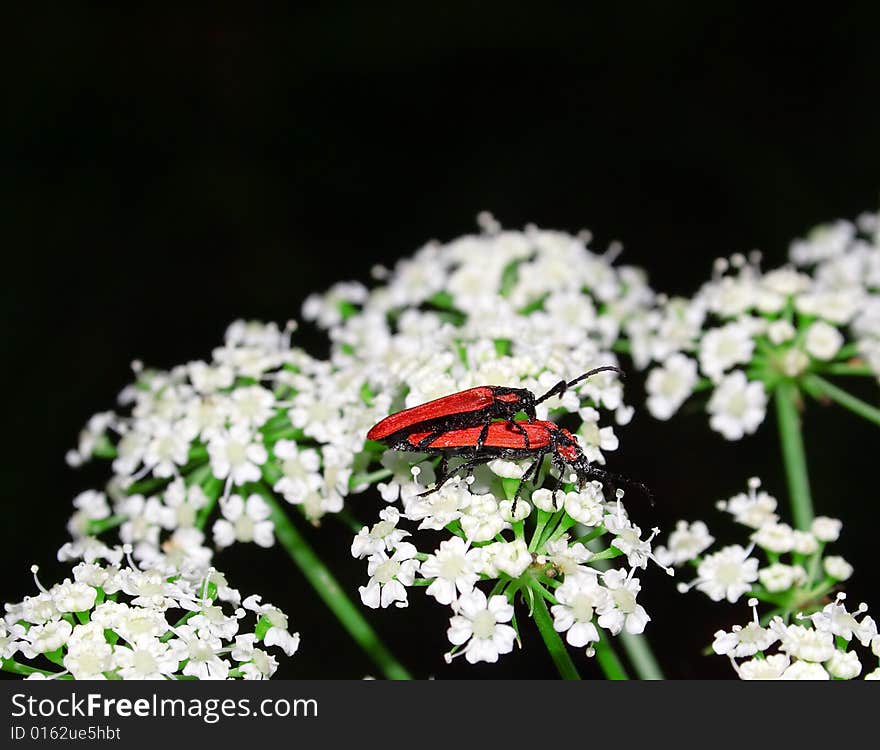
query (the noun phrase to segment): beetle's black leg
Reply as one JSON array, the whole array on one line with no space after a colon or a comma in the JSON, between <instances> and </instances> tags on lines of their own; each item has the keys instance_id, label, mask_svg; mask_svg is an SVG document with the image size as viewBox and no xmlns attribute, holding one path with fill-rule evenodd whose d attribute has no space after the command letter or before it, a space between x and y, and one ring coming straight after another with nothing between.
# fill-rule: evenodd
<instances>
[{"instance_id":1,"label":"beetle's black leg","mask_svg":"<svg viewBox=\"0 0 880 750\"><path fill-rule=\"evenodd\" d=\"M475 448L473 456L475 458L483 447L485 441L491 424L491 420L487 420L484 424L478 437Z\"/></svg>"},{"instance_id":2,"label":"beetle's black leg","mask_svg":"<svg viewBox=\"0 0 880 750\"><path fill-rule=\"evenodd\" d=\"M508 424L518 431L523 436L526 450L530 450L530 444L528 432L520 423L511 417L508 420Z\"/></svg>"},{"instance_id":3,"label":"beetle's black leg","mask_svg":"<svg viewBox=\"0 0 880 750\"><path fill-rule=\"evenodd\" d=\"M450 470L442 471L435 483L434 487L427 491L419 494L418 497L423 497L431 494L437 491L451 478L463 470L471 470L475 466L483 464L492 459L490 457L481 457L468 460Z\"/></svg>"},{"instance_id":4,"label":"beetle's black leg","mask_svg":"<svg viewBox=\"0 0 880 750\"><path fill-rule=\"evenodd\" d=\"M535 460L523 474L521 478L511 506L511 515L515 518L516 509L519 498L523 488L524 483L530 479L540 466L546 454L546 451L539 453Z\"/></svg>"},{"instance_id":5,"label":"beetle's black leg","mask_svg":"<svg viewBox=\"0 0 880 750\"><path fill-rule=\"evenodd\" d=\"M433 441L449 430L446 428L442 428L434 431L421 440L419 442L417 447L420 449L428 448Z\"/></svg>"}]
</instances>

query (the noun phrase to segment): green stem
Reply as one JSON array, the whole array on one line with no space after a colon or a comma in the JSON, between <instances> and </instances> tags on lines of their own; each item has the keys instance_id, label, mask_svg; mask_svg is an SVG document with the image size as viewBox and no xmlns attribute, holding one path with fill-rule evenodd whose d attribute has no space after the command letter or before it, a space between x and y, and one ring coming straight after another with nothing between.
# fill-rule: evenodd
<instances>
[{"instance_id":1,"label":"green stem","mask_svg":"<svg viewBox=\"0 0 880 750\"><path fill-rule=\"evenodd\" d=\"M600 641L595 644L596 658L607 678L611 680L629 680L623 665L613 649L605 632L599 629L600 637Z\"/></svg>"},{"instance_id":2,"label":"green stem","mask_svg":"<svg viewBox=\"0 0 880 750\"><path fill-rule=\"evenodd\" d=\"M665 678L652 650L648 639L644 634L635 636L622 631L619 637L627 654L638 678L642 680L661 680ZM581 538L589 549L594 550L599 546L595 538L587 539L601 529L604 534L604 527L598 527L595 531ZM590 559L596 568L605 571L611 566L606 559L597 559L601 552ZM611 656L605 658L617 660L616 656L612 650ZM596 645L597 655L601 655L600 646ZM621 670L626 680L625 673L621 666ZM610 644L605 644L610 651ZM609 546L609 550L616 549Z\"/></svg>"},{"instance_id":3,"label":"green stem","mask_svg":"<svg viewBox=\"0 0 880 750\"><path fill-rule=\"evenodd\" d=\"M787 381L779 384L775 393L776 407L781 445L786 472L794 522L798 529L807 530L811 525L814 515L809 483L805 451L801 429L801 420L798 412L799 394L797 387Z\"/></svg>"},{"instance_id":4,"label":"green stem","mask_svg":"<svg viewBox=\"0 0 880 750\"><path fill-rule=\"evenodd\" d=\"M533 617L549 653L561 677L566 680L581 680L580 676L565 645L553 626L553 621L544 599L542 586L534 582L531 587L534 593Z\"/></svg>"},{"instance_id":5,"label":"green stem","mask_svg":"<svg viewBox=\"0 0 880 750\"><path fill-rule=\"evenodd\" d=\"M17 662L12 658L2 659L2 664L0 664L0 669L7 672L27 676L35 673L39 673L48 676L53 676L57 673L21 664Z\"/></svg>"},{"instance_id":6,"label":"green stem","mask_svg":"<svg viewBox=\"0 0 880 750\"><path fill-rule=\"evenodd\" d=\"M880 409L865 402L819 376L814 374L807 377L804 383L805 387L813 396L822 395L829 398L858 415L868 420L880 425Z\"/></svg>"},{"instance_id":7,"label":"green stem","mask_svg":"<svg viewBox=\"0 0 880 750\"><path fill-rule=\"evenodd\" d=\"M349 488L354 489L366 485L381 481L393 475L391 470L383 468L369 473L352 475L349 481Z\"/></svg>"},{"instance_id":8,"label":"green stem","mask_svg":"<svg viewBox=\"0 0 880 750\"><path fill-rule=\"evenodd\" d=\"M620 633L619 638L634 670L639 679L646 680L661 680L665 679L661 669L644 635L632 635L624 630Z\"/></svg>"},{"instance_id":9,"label":"green stem","mask_svg":"<svg viewBox=\"0 0 880 750\"><path fill-rule=\"evenodd\" d=\"M317 593L337 618L345 629L389 679L402 680L412 679L410 675L381 641L376 633L347 596L340 585L287 516L272 492L261 484L252 485L271 508L276 537Z\"/></svg>"},{"instance_id":10,"label":"green stem","mask_svg":"<svg viewBox=\"0 0 880 750\"><path fill-rule=\"evenodd\" d=\"M544 529L548 521L551 517L550 513L546 511L538 509L537 512L537 520L528 549L530 553L537 550L540 539Z\"/></svg>"},{"instance_id":11,"label":"green stem","mask_svg":"<svg viewBox=\"0 0 880 750\"><path fill-rule=\"evenodd\" d=\"M872 368L866 365L854 365L846 363L832 363L820 369L826 374L856 376L871 376L876 373Z\"/></svg>"}]
</instances>

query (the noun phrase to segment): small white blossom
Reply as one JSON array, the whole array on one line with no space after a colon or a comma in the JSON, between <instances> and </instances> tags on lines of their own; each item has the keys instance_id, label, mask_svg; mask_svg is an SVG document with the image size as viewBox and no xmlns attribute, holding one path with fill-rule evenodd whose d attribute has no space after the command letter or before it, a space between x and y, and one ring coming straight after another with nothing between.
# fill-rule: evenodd
<instances>
[{"instance_id":1,"label":"small white blossom","mask_svg":"<svg viewBox=\"0 0 880 750\"><path fill-rule=\"evenodd\" d=\"M790 552L794 548L795 540L794 532L788 524L780 523L767 523L762 526L752 535L751 539L759 546L765 549L778 554Z\"/></svg>"},{"instance_id":2,"label":"small white blossom","mask_svg":"<svg viewBox=\"0 0 880 750\"><path fill-rule=\"evenodd\" d=\"M260 467L269 459L266 449L246 425L237 425L224 432L214 436L208 444L208 451L214 476L220 479L230 478L235 484L258 481L261 476Z\"/></svg>"},{"instance_id":3,"label":"small white blossom","mask_svg":"<svg viewBox=\"0 0 880 750\"><path fill-rule=\"evenodd\" d=\"M852 651L846 652L835 650L831 658L825 663L825 667L831 676L840 679L853 679L859 676L862 670L862 666L856 653Z\"/></svg>"},{"instance_id":4,"label":"small white blossom","mask_svg":"<svg viewBox=\"0 0 880 750\"><path fill-rule=\"evenodd\" d=\"M831 518L824 516L819 516L814 519L811 525L811 530L816 539L822 542L833 542L838 540L842 526L842 522L838 519Z\"/></svg>"},{"instance_id":5,"label":"small white blossom","mask_svg":"<svg viewBox=\"0 0 880 750\"><path fill-rule=\"evenodd\" d=\"M73 628L71 624L65 620L56 620L40 625L34 625L27 632L26 637L32 651L38 653L54 652L66 643L72 632Z\"/></svg>"},{"instance_id":6,"label":"small white blossom","mask_svg":"<svg viewBox=\"0 0 880 750\"><path fill-rule=\"evenodd\" d=\"M843 558L839 556L828 556L823 559L823 566L826 573L831 577L837 580L842 581L848 580L853 575L853 567Z\"/></svg>"},{"instance_id":7,"label":"small white blossom","mask_svg":"<svg viewBox=\"0 0 880 750\"><path fill-rule=\"evenodd\" d=\"M511 542L495 542L480 548L481 562L481 571L492 578L497 578L501 572L515 578L520 577L532 562L532 557L524 541L519 538Z\"/></svg>"},{"instance_id":8,"label":"small white blossom","mask_svg":"<svg viewBox=\"0 0 880 750\"><path fill-rule=\"evenodd\" d=\"M515 611L504 596L496 595L488 599L483 592L475 588L470 592L461 596L455 607L457 613L451 618L447 636L454 646L464 646L461 652L469 663L473 664L483 661L492 663L497 662L499 655L512 651L517 632L507 624L512 618Z\"/></svg>"},{"instance_id":9,"label":"small white blossom","mask_svg":"<svg viewBox=\"0 0 880 750\"><path fill-rule=\"evenodd\" d=\"M726 600L733 603L750 590L752 583L758 579L758 559L749 557L750 549L745 549L739 545L730 545L716 553L706 556L698 567L698 578L694 585L714 601Z\"/></svg>"},{"instance_id":10,"label":"small white blossom","mask_svg":"<svg viewBox=\"0 0 880 750\"><path fill-rule=\"evenodd\" d=\"M625 569L607 571L601 575L603 582L610 595L611 606L604 608L598 619L599 626L608 630L615 635L619 633L624 629L631 635L637 635L642 633L650 619L644 607L636 602L636 598L641 588L639 579L632 577L632 570L628 575Z\"/></svg>"},{"instance_id":11,"label":"small white blossom","mask_svg":"<svg viewBox=\"0 0 880 750\"><path fill-rule=\"evenodd\" d=\"M479 578L479 572L481 565L482 553L480 549L468 549L468 544L458 536L440 542L439 548L421 563L420 574L425 578L434 579L425 592L430 596L433 596L440 604L449 605L456 599L457 592L463 594L470 592Z\"/></svg>"},{"instance_id":12,"label":"small white blossom","mask_svg":"<svg viewBox=\"0 0 880 750\"><path fill-rule=\"evenodd\" d=\"M412 585L420 564L415 558L417 551L414 545L402 541L391 556L382 551L376 552L368 557L368 573L370 579L367 585L359 587L360 598L366 606L373 608L386 608L393 603L398 607L408 607L406 587Z\"/></svg>"},{"instance_id":13,"label":"small white blossom","mask_svg":"<svg viewBox=\"0 0 880 750\"><path fill-rule=\"evenodd\" d=\"M585 526L594 527L601 524L604 514L604 499L602 491L602 485L597 482L590 482L585 485L583 489L577 492L564 493L564 507L569 516Z\"/></svg>"},{"instance_id":14,"label":"small white blossom","mask_svg":"<svg viewBox=\"0 0 880 750\"><path fill-rule=\"evenodd\" d=\"M766 413L767 397L762 382L749 382L743 371L735 371L721 380L709 400L707 408L710 414L710 426L729 440L740 440L744 435L754 433L763 421Z\"/></svg>"},{"instance_id":15,"label":"small white blossom","mask_svg":"<svg viewBox=\"0 0 880 750\"><path fill-rule=\"evenodd\" d=\"M743 628L735 625L731 632L719 631L715 633L715 639L712 645L714 652L723 655L731 655L738 658L753 655L759 651L763 651L771 646L778 638L769 630L761 627L753 622Z\"/></svg>"},{"instance_id":16,"label":"small white blossom","mask_svg":"<svg viewBox=\"0 0 880 750\"><path fill-rule=\"evenodd\" d=\"M237 541L245 543L253 542L262 547L271 547L274 543L274 523L269 519L272 511L263 498L256 494L251 494L246 501L238 494L220 501L221 512L224 517L214 522L213 531L215 544L220 548L229 546Z\"/></svg>"},{"instance_id":17,"label":"small white blossom","mask_svg":"<svg viewBox=\"0 0 880 750\"><path fill-rule=\"evenodd\" d=\"M821 320L815 322L808 328L804 344L807 352L814 358L826 361L832 359L844 344L844 337L837 328Z\"/></svg>"},{"instance_id":18,"label":"small white blossom","mask_svg":"<svg viewBox=\"0 0 880 750\"><path fill-rule=\"evenodd\" d=\"M708 331L701 340L699 352L700 369L713 381L719 381L725 371L738 364L744 364L750 361L754 348L754 343L751 327L738 322Z\"/></svg>"},{"instance_id":19,"label":"small white blossom","mask_svg":"<svg viewBox=\"0 0 880 750\"><path fill-rule=\"evenodd\" d=\"M789 565L777 562L759 570L758 575L761 584L770 592L782 592L805 583L808 579L806 570L801 565Z\"/></svg>"},{"instance_id":20,"label":"small white blossom","mask_svg":"<svg viewBox=\"0 0 880 750\"><path fill-rule=\"evenodd\" d=\"M408 531L397 527L400 517L399 511L393 507L388 507L379 512L380 520L370 528L365 526L354 538L351 549L352 556L359 559L381 551L390 552L405 538L411 535Z\"/></svg>"},{"instance_id":21,"label":"small white blossom","mask_svg":"<svg viewBox=\"0 0 880 750\"><path fill-rule=\"evenodd\" d=\"M790 660L786 654L772 654L763 659L751 659L740 664L737 669L740 679L745 680L780 680L790 664Z\"/></svg>"},{"instance_id":22,"label":"small white blossom","mask_svg":"<svg viewBox=\"0 0 880 750\"><path fill-rule=\"evenodd\" d=\"M749 493L740 493L727 500L719 503L719 508L731 514L737 522L755 529L759 529L770 523L775 523L779 519L775 512L777 505L776 499L764 491L758 492L761 483L759 479L753 477L749 482Z\"/></svg>"},{"instance_id":23,"label":"small white blossom","mask_svg":"<svg viewBox=\"0 0 880 750\"><path fill-rule=\"evenodd\" d=\"M785 680L827 680L831 678L822 665L813 663L806 661L798 660L791 664L782 674L780 679Z\"/></svg>"},{"instance_id":24,"label":"small white blossom","mask_svg":"<svg viewBox=\"0 0 880 750\"><path fill-rule=\"evenodd\" d=\"M672 354L660 367L652 369L646 380L646 390L649 395L646 404L649 411L656 419L667 420L676 412L692 393L698 380L697 363L692 359L680 353Z\"/></svg>"},{"instance_id":25,"label":"small white blossom","mask_svg":"<svg viewBox=\"0 0 880 750\"><path fill-rule=\"evenodd\" d=\"M127 680L158 680L167 678L179 671L180 662L190 654L183 640L175 639L164 643L155 637L142 637L130 646L117 645L113 649L113 664L119 671L119 676Z\"/></svg>"},{"instance_id":26,"label":"small white blossom","mask_svg":"<svg viewBox=\"0 0 880 750\"><path fill-rule=\"evenodd\" d=\"M769 627L777 636L780 642L780 650L785 651L791 657L811 662L825 662L831 658L835 650L832 632L816 630L799 625L785 625L779 617L775 617L770 623Z\"/></svg>"},{"instance_id":27,"label":"small white blossom","mask_svg":"<svg viewBox=\"0 0 880 750\"><path fill-rule=\"evenodd\" d=\"M577 576L566 580L554 593L558 603L550 608L554 619L554 630L566 633L566 642L575 647L583 647L600 639L599 633L593 620L598 613L612 608L610 592L599 584L597 576L595 574Z\"/></svg>"},{"instance_id":28,"label":"small white blossom","mask_svg":"<svg viewBox=\"0 0 880 750\"><path fill-rule=\"evenodd\" d=\"M678 520L674 531L670 534L667 546L655 547L655 554L661 564L677 566L694 559L711 546L715 539L709 532L707 525L701 521L689 522L682 520Z\"/></svg>"}]
</instances>

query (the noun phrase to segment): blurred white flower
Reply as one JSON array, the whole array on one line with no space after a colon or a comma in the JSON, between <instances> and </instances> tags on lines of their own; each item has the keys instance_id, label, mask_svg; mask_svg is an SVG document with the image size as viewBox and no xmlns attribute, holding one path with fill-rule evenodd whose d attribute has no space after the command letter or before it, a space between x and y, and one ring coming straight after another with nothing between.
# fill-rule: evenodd
<instances>
[{"instance_id":1,"label":"blurred white flower","mask_svg":"<svg viewBox=\"0 0 880 750\"><path fill-rule=\"evenodd\" d=\"M675 353L666 359L661 366L651 370L646 381L646 389L648 396L646 404L650 413L657 419L668 420L681 406L692 393L699 379L696 362L683 354Z\"/></svg>"},{"instance_id":2,"label":"blurred white flower","mask_svg":"<svg viewBox=\"0 0 880 750\"><path fill-rule=\"evenodd\" d=\"M766 413L767 398L763 383L758 381L749 382L744 372L735 371L720 380L707 405L707 409L710 414L710 426L729 440L737 440L748 434L754 433L763 421Z\"/></svg>"}]
</instances>

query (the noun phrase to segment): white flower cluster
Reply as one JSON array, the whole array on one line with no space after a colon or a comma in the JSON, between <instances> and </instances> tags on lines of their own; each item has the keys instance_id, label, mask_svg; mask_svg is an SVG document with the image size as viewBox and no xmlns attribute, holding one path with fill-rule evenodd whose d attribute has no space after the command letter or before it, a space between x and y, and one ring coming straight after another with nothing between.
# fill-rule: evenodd
<instances>
[{"instance_id":1,"label":"white flower cluster","mask_svg":"<svg viewBox=\"0 0 880 750\"><path fill-rule=\"evenodd\" d=\"M570 488L555 495L548 489L534 489L530 504L520 499L513 517L511 501L495 499L515 491L519 479L498 477L487 469L476 470L473 482L453 480L436 493L421 498L416 492L425 488L415 482L400 488L402 511L393 503L380 512L380 521L363 529L353 538L352 555L367 560L368 583L359 589L363 603L372 608L408 605L408 588L425 586L427 594L452 610L448 638L454 647L446 659L462 653L470 663L497 661L500 654L509 653L518 637L513 604L518 593L534 606L534 597L541 596L550 603L555 627L573 647L586 647L590 656L603 628L610 634L641 634L650 618L637 599L641 584L634 573L652 561L651 542L627 516L620 501L605 503L600 483L592 482L581 491ZM624 555L629 568L603 569L599 562ZM434 551L420 554L414 542L416 537ZM404 520L414 524L413 533L401 527ZM581 534L576 538L570 533L574 528Z\"/></svg>"},{"instance_id":2,"label":"white flower cluster","mask_svg":"<svg viewBox=\"0 0 880 750\"><path fill-rule=\"evenodd\" d=\"M817 229L809 240L794 243L791 250L792 264L768 271L761 271L759 253L716 260L714 277L692 298L661 299L655 309L627 323L631 355L640 369L656 363L646 377L647 407L654 417L666 421L697 391L711 390L706 407L711 428L732 441L754 432L764 420L768 397L780 382L800 382L811 374L880 374L880 247L877 215L866 215L859 220L865 236L858 236L855 225L845 222ZM869 364L866 372L856 357L860 354Z\"/></svg>"},{"instance_id":3,"label":"white flower cluster","mask_svg":"<svg viewBox=\"0 0 880 750\"><path fill-rule=\"evenodd\" d=\"M203 571L212 559L203 532L216 505L222 514L212 525L214 547L249 541L266 547L273 542L272 492L301 507L310 520L342 510L345 497L375 484L390 505L357 554L368 558L370 582L361 592L370 606L406 603L405 587L419 578L462 619L479 613L467 603L481 592L466 582L489 578L517 580L529 569L558 586L568 559L576 560L557 599L544 589L572 643L580 643L587 610L580 609L576 627L564 612L584 591L594 598L599 624L611 632L641 632L648 618L635 599L640 582L632 573L650 557L650 544L628 520L619 502L607 506L597 484L577 493L567 484L559 507L538 492L541 519L527 550L522 521L532 508L522 499L513 525L502 482L523 475L519 464L502 460L477 470L478 484L454 480L433 497L414 498L434 481L433 464L417 455L400 456L364 439L369 428L390 412L479 384L501 384L545 391L562 379L617 360L613 351L628 320L645 314L655 299L640 270L612 264L619 248L598 255L587 248L588 237L528 228L524 232L502 231L490 217L482 216L483 232L444 244L430 243L391 271L378 267L373 273L383 283L371 290L357 283L342 283L305 301L302 316L327 330L333 346L329 361L317 360L290 346L291 329L236 321L209 361L192 362L165 372L136 369L138 381L120 394L127 411L93 416L67 460L75 465L95 456L112 458L115 477L105 492L79 495L69 527L74 539L65 554L99 555L106 547L93 536L115 526L143 569ZM577 439L590 462L605 463L604 452L618 448L613 427L600 425L600 408L611 411L620 425L632 418L618 377L605 372L538 406L539 419L567 412L577 416ZM597 572L582 565L594 554L564 532L582 522L590 538L611 533L627 551L631 570ZM401 519L417 521L423 529L454 529L430 561L394 530ZM497 591L483 603L505 624L508 610L500 608ZM460 576L450 576L459 552L467 562ZM482 652L473 644L464 649L472 660ZM458 618L454 643L468 627ZM529 487L536 490L548 476L544 471ZM520 584L502 592L511 602ZM431 564L446 566L431 575ZM607 547L605 558L619 554ZM614 530L603 527L607 515Z\"/></svg>"},{"instance_id":4,"label":"white flower cluster","mask_svg":"<svg viewBox=\"0 0 880 750\"><path fill-rule=\"evenodd\" d=\"M826 544L837 541L842 527L840 520L817 516L809 531L800 531L781 521L776 512L778 500L761 489L761 480L752 477L748 484L748 490L718 503L718 509L730 514L735 522L751 529L748 545L729 545L709 554L703 554L716 541L703 521L678 521L665 546L658 546L655 551L658 560L675 568L687 563L696 568L697 578L690 583L679 583L680 591L696 588L714 601L735 602L745 594L790 610L800 610L824 596L838 584L852 576L853 569L842 557L824 554Z\"/></svg>"},{"instance_id":5,"label":"white flower cluster","mask_svg":"<svg viewBox=\"0 0 880 750\"><path fill-rule=\"evenodd\" d=\"M830 517L816 517L809 531L796 530L779 519L776 499L761 489L760 479L750 479L748 490L718 504L718 508L751 531L748 545L733 544L707 554L715 540L704 522L679 521L665 546L655 548L657 559L674 566L689 564L697 569L697 578L689 584L678 584L682 593L695 587L714 601L735 602L747 595L755 616L750 624L715 633L714 652L728 655L741 679L808 679L853 678L862 672L857 654L846 649L854 634L862 645L880 649L875 621L867 616L857 623L854 617L867 611L863 604L854 615L847 613L843 603L844 595L839 593L835 602L822 607L830 593L853 574L852 566L839 556L824 554L826 544L838 541L843 523ZM757 614L758 601L772 608L762 620ZM811 621L813 627L790 623L791 617ZM769 655L764 652L777 642L780 653ZM735 662L748 656L749 661Z\"/></svg>"},{"instance_id":6,"label":"white flower cluster","mask_svg":"<svg viewBox=\"0 0 880 750\"><path fill-rule=\"evenodd\" d=\"M101 562L80 562L72 568L72 577L47 589L38 582L36 565L32 568L39 593L18 603L5 605L5 618L0 621L0 652L4 670L28 675L28 679L121 679L138 680L181 679L269 679L275 672L279 662L267 649L276 648L291 657L299 647L299 633L290 634L286 614L270 604L261 604L257 594L242 600L238 591L229 587L224 575L210 568L201 581L155 569L121 566L123 550L109 550ZM244 627L249 612L253 622ZM17 657L29 660L31 664L18 661Z\"/></svg>"},{"instance_id":7,"label":"white flower cluster","mask_svg":"<svg viewBox=\"0 0 880 750\"><path fill-rule=\"evenodd\" d=\"M806 314L821 315L816 311L824 308L837 311L835 323L848 323L858 352L880 380L880 214L865 213L855 223L840 221L818 227L805 239L794 242L790 250L790 258L796 266L810 268L815 282L813 297L802 301ZM814 334L814 347L829 349L833 342L826 336Z\"/></svg>"},{"instance_id":8,"label":"white flower cluster","mask_svg":"<svg viewBox=\"0 0 880 750\"><path fill-rule=\"evenodd\" d=\"M866 614L867 606L863 603L852 614L845 607L846 594L840 592L834 601L809 616L799 614L794 618L800 622L788 623L779 615L772 616L766 626L762 625L757 609L758 600L753 598L748 601L753 610L753 620L744 626L734 626L729 632L717 631L712 646L715 653L728 656L739 678L745 680L851 680L863 674L863 664L855 645L859 644L874 655L862 657L880 663L880 636L875 621ZM867 680L880 680L880 667L876 666L863 677ZM775 653L769 652L775 645Z\"/></svg>"},{"instance_id":9,"label":"white flower cluster","mask_svg":"<svg viewBox=\"0 0 880 750\"><path fill-rule=\"evenodd\" d=\"M296 505L315 523L326 513L341 511L357 454L363 446L363 427L383 414L389 400L380 398L368 406L361 393L361 383L330 376L331 367L290 346L291 323L283 331L273 324L235 322L227 329L224 345L214 350L211 362L195 361L166 371L147 371L136 362L137 382L123 390L119 400L131 413L104 413L94 416L80 436L78 448L68 453L68 462L75 466L94 456L111 458L114 476L104 492L87 491L74 500L75 511L68 526L76 545L89 544L90 537L117 526L120 542L133 545L135 559L147 566L172 570L207 569L214 551L206 545L205 528L211 529L214 549L240 542L267 547L274 543L273 492Z\"/></svg>"}]
</instances>

